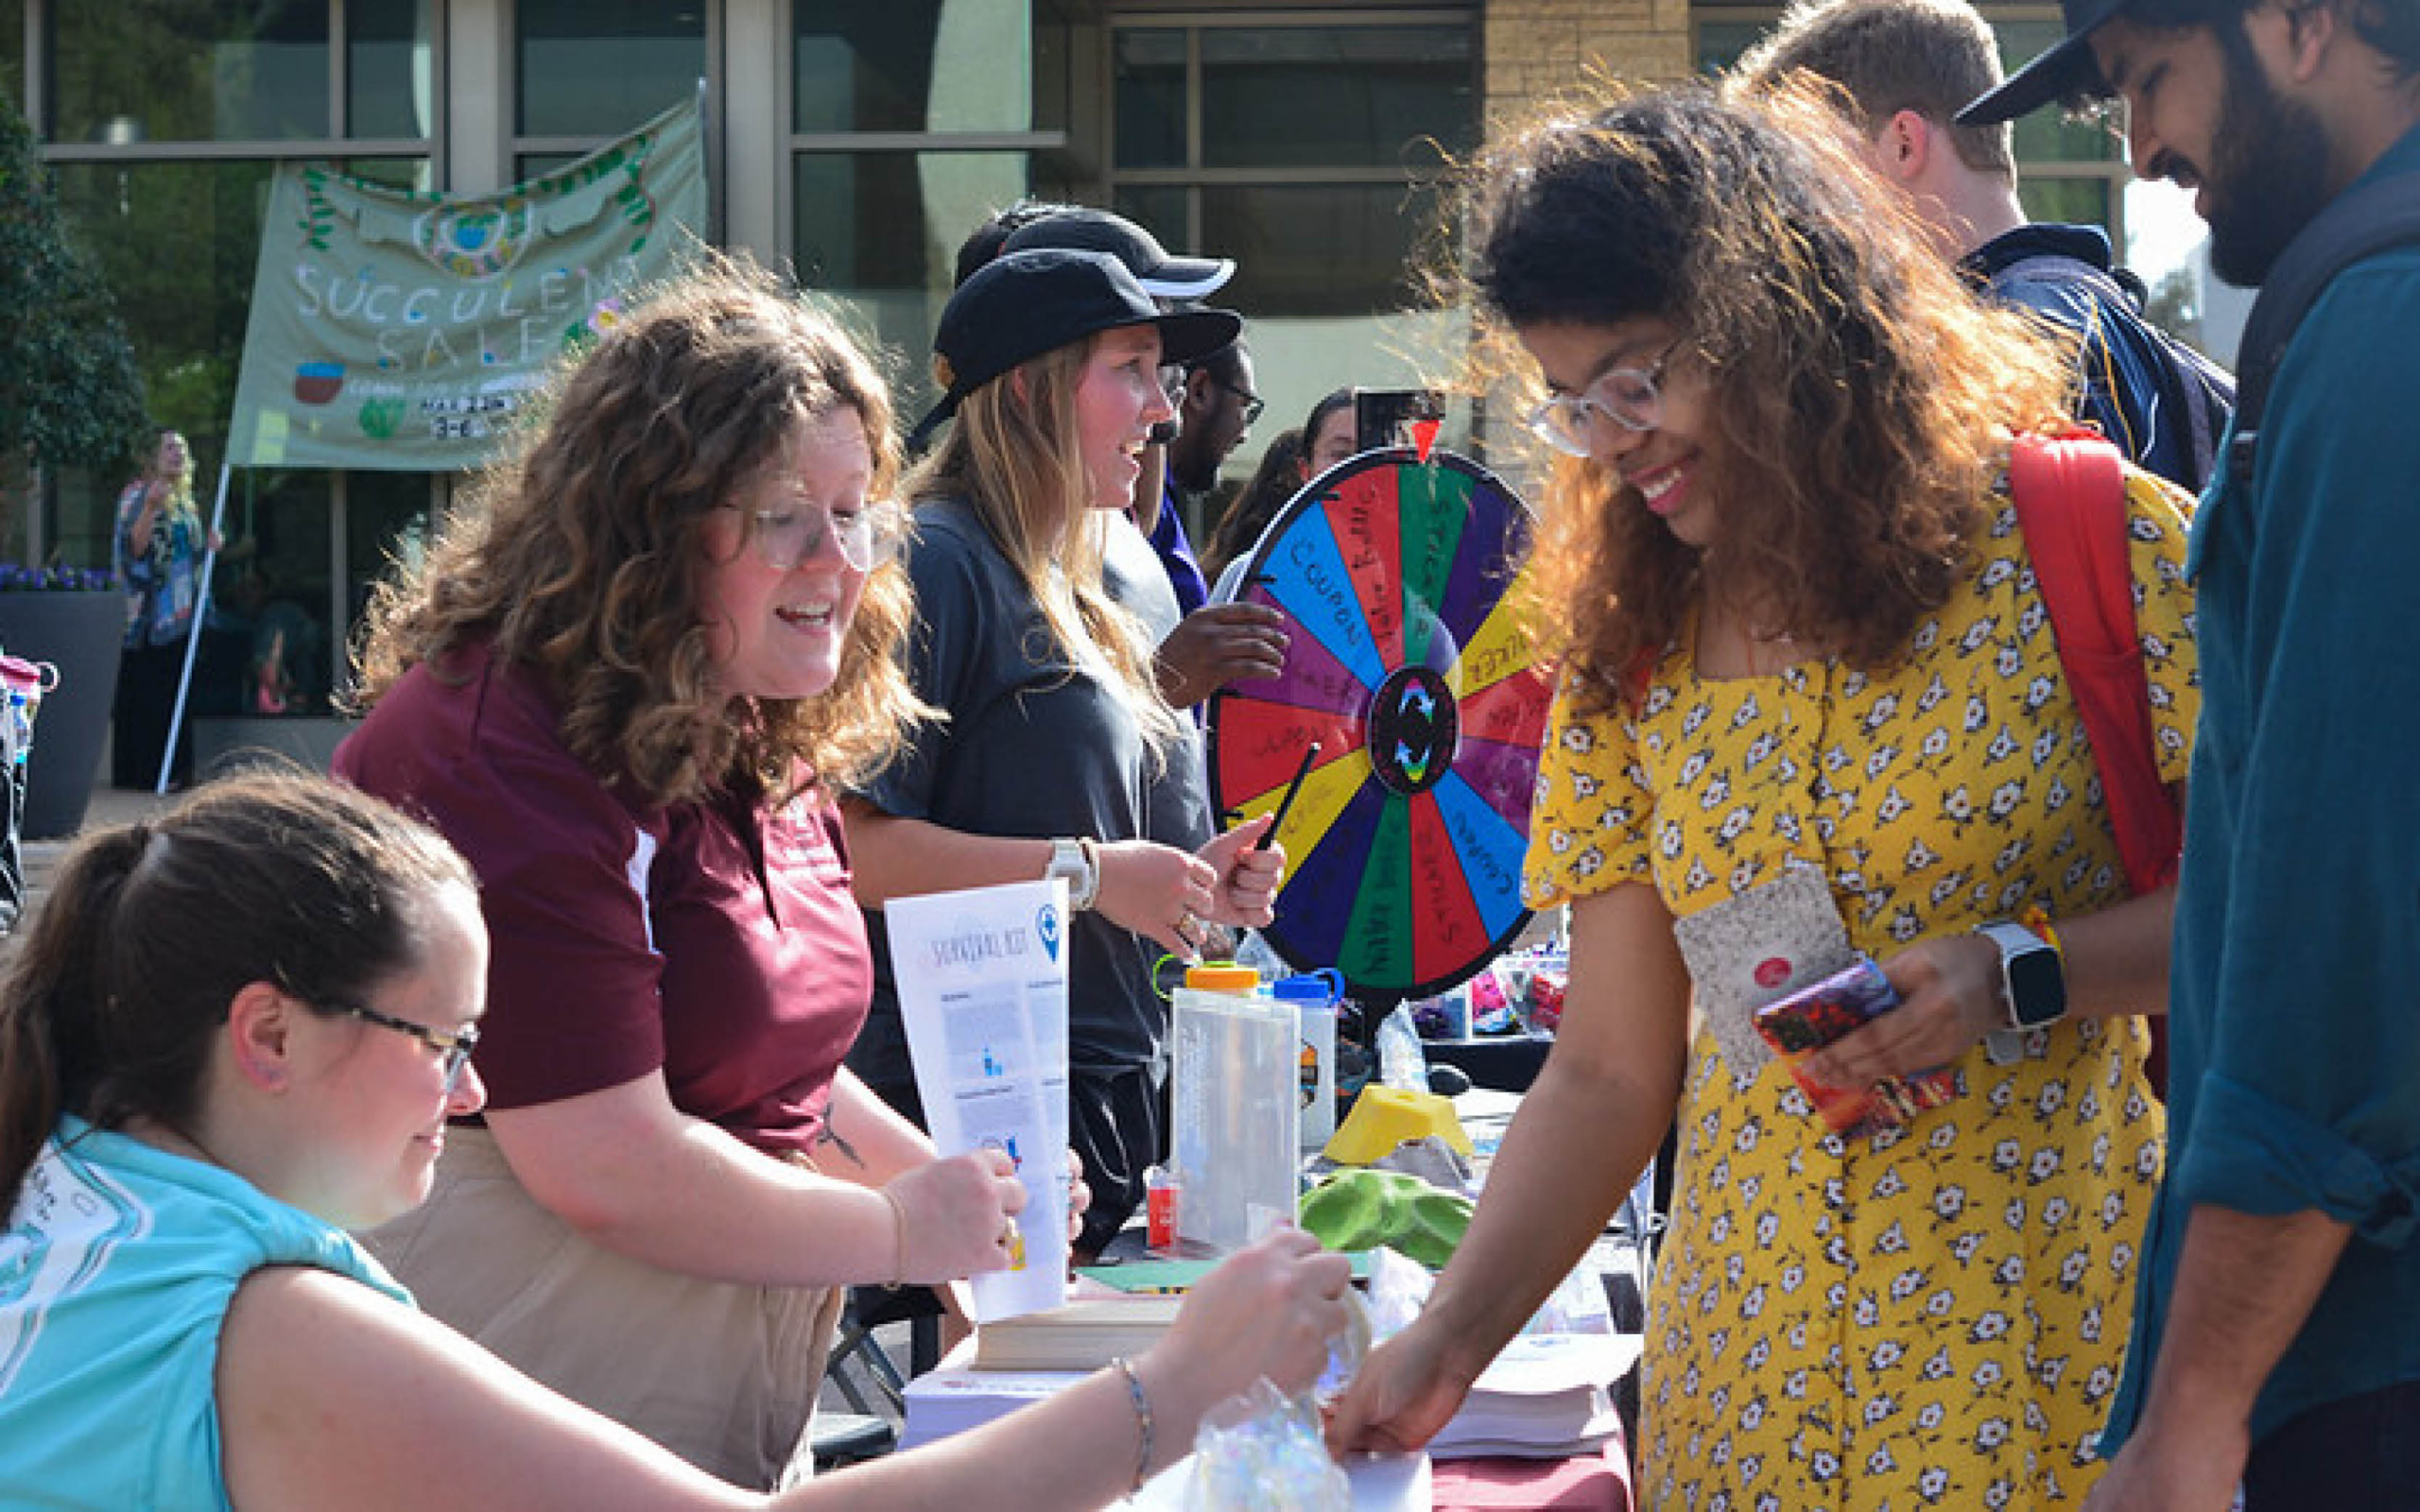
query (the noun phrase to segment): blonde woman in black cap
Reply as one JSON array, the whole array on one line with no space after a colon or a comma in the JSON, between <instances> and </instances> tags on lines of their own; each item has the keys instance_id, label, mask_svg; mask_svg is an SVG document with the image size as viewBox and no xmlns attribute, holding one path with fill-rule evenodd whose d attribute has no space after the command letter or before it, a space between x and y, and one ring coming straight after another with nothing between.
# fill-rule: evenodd
<instances>
[{"instance_id":1,"label":"blonde woman in black cap","mask_svg":"<svg viewBox=\"0 0 2420 1512\"><path fill-rule=\"evenodd\" d=\"M1181 730L1156 688L1147 636L1100 587L1100 527L1129 502L1150 430L1171 412L1157 371L1231 342L1241 321L1223 309L1162 312L1116 257L1071 249L1010 252L972 276L948 301L936 338L935 370L946 392L921 430L954 420L953 429L906 486L917 521L908 561L923 621L908 654L918 696L945 712L860 792L849 814L858 897L872 909L897 896L1063 875L1078 913L1071 931L1070 1132L1094 1194L1078 1251L1095 1255L1140 1202L1143 1172L1160 1154L1167 1006L1153 989L1153 964L1162 954L1197 954L1214 927L1268 923L1283 852L1253 850L1265 820L1204 841L1153 807L1154 776ZM877 929L875 1004L851 1062L871 1086L913 1106L890 962Z\"/></svg>"}]
</instances>

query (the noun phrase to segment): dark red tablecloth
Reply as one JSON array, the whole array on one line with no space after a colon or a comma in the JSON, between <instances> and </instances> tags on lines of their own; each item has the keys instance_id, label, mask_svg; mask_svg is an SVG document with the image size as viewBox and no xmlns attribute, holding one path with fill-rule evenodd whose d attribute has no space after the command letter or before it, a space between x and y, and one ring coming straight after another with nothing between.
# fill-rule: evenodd
<instances>
[{"instance_id":1,"label":"dark red tablecloth","mask_svg":"<svg viewBox=\"0 0 2420 1512\"><path fill-rule=\"evenodd\" d=\"M1433 1461L1432 1466L1433 1504L1438 1512L1629 1512L1633 1505L1630 1469L1625 1444L1616 1436L1595 1457L1542 1460L1501 1457Z\"/></svg>"}]
</instances>

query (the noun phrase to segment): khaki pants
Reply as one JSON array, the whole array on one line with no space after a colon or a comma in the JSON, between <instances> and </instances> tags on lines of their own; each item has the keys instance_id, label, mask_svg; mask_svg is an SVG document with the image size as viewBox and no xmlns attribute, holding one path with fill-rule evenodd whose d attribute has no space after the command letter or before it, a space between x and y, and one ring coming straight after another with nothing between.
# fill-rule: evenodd
<instances>
[{"instance_id":1,"label":"khaki pants","mask_svg":"<svg viewBox=\"0 0 2420 1512\"><path fill-rule=\"evenodd\" d=\"M418 1210L359 1237L414 1295L423 1308L550 1388L641 1433L725 1481L752 1489L770 1489L811 1475L810 1420L844 1295L840 1289L751 1286L681 1277L600 1249L528 1196L484 1128L449 1127L431 1198Z\"/></svg>"}]
</instances>

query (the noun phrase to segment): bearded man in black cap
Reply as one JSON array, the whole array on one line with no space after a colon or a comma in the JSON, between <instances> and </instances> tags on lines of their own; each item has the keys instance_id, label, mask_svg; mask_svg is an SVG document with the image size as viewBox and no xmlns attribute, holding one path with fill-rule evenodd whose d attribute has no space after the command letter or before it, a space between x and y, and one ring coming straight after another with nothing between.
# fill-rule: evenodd
<instances>
[{"instance_id":1,"label":"bearded man in black cap","mask_svg":"<svg viewBox=\"0 0 2420 1512\"><path fill-rule=\"evenodd\" d=\"M2404 653L2420 564L2420 430L2409 418L2420 368L2420 231L2387 234L2361 255L2340 238L2383 228L2420 200L2420 10L2414 0L2066 0L2066 39L1959 115L1963 124L2000 121L2060 98L2122 94L2136 172L2193 189L2220 277L2262 287L2240 359L2242 408L2194 530L2204 702L2192 769L2171 971L2172 1065L2167 1177L2149 1233L2132 1347L2102 1452L2123 1446L2092 1507L2225 1509L2240 1477L2246 1507L2420 1507L2420 810L2409 784L2420 727L2420 664Z\"/></svg>"}]
</instances>

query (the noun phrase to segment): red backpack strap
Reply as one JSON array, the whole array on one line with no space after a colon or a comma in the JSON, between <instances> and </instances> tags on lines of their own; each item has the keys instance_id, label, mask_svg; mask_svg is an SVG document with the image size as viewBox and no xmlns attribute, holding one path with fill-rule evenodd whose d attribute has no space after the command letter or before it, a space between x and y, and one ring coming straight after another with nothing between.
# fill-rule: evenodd
<instances>
[{"instance_id":1,"label":"red backpack strap","mask_svg":"<svg viewBox=\"0 0 2420 1512\"><path fill-rule=\"evenodd\" d=\"M2093 747L2108 812L2132 890L2140 895L2174 880L2183 828L2172 793L2160 778L2144 662L2135 616L2124 472L2118 451L2092 432L2017 438L2011 454L2011 495L2068 683Z\"/></svg>"}]
</instances>

